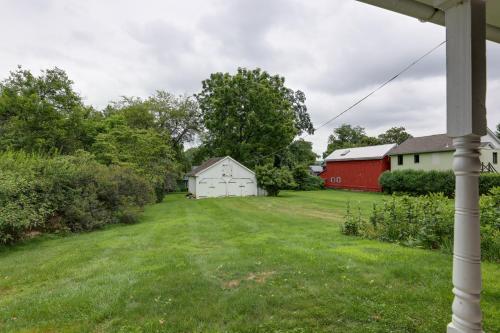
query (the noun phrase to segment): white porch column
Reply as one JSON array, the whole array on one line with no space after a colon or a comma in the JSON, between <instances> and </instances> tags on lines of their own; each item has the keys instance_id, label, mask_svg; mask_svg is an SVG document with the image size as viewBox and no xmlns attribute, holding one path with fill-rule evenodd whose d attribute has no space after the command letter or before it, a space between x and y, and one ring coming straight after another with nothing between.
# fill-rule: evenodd
<instances>
[{"instance_id":1,"label":"white porch column","mask_svg":"<svg viewBox=\"0 0 500 333\"><path fill-rule=\"evenodd\" d=\"M486 134L486 114L485 105L486 81L485 0L436 0L435 5L445 11L447 46L447 131L449 136L454 138L455 151L453 165L456 179L453 270L453 292L455 296L452 307L452 320L447 329L447 333L475 333L482 332L482 318L480 306L481 277L479 208L479 191L478 186L480 167L479 153L480 137Z\"/></svg>"}]
</instances>

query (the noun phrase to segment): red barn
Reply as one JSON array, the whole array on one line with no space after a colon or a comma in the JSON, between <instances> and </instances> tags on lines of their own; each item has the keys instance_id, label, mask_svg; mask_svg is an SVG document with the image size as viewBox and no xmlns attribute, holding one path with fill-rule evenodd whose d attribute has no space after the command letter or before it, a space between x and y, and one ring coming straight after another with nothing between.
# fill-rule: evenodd
<instances>
[{"instance_id":1,"label":"red barn","mask_svg":"<svg viewBox=\"0 0 500 333\"><path fill-rule=\"evenodd\" d=\"M342 149L333 151L325 160L325 169L320 175L325 181L325 187L330 188L348 189L379 192L382 190L378 180L380 175L385 171L390 169L390 162L388 154L397 144L386 144L384 145L371 146Z\"/></svg>"}]
</instances>

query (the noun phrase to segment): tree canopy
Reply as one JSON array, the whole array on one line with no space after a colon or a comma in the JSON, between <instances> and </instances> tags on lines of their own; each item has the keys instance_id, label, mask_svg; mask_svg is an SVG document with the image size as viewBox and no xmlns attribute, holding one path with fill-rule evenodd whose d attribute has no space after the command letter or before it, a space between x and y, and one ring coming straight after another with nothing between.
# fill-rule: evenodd
<instances>
[{"instance_id":1,"label":"tree canopy","mask_svg":"<svg viewBox=\"0 0 500 333\"><path fill-rule=\"evenodd\" d=\"M395 143L400 144L406 140L412 137L412 135L406 132L405 127L393 127L389 129L384 133L380 134L378 137L380 143L383 144Z\"/></svg>"},{"instance_id":2,"label":"tree canopy","mask_svg":"<svg viewBox=\"0 0 500 333\"><path fill-rule=\"evenodd\" d=\"M202 91L196 95L201 111L202 119L205 131L201 137L202 142L208 153L214 156L220 156L229 155L246 165L253 167L260 158L268 157L267 162L276 163L279 158L277 151L284 149L292 142L295 137L303 132L313 133L314 129L307 111L304 92L295 91L285 86L285 79L278 75L272 75L259 69L250 70L240 67L235 74L223 73L217 73L211 74L210 78L202 82Z\"/></svg>"},{"instance_id":3,"label":"tree canopy","mask_svg":"<svg viewBox=\"0 0 500 333\"><path fill-rule=\"evenodd\" d=\"M318 155L315 154L312 148L312 142L306 141L303 139L297 139L290 144L288 148L284 151L283 155L282 165L285 165L291 168L298 166L306 166L310 165L315 164Z\"/></svg>"},{"instance_id":4,"label":"tree canopy","mask_svg":"<svg viewBox=\"0 0 500 333\"><path fill-rule=\"evenodd\" d=\"M80 97L73 89L73 83L64 71L56 67L42 71L40 76L35 76L29 71L19 67L10 73L9 77L0 83L0 150L6 150L11 149L32 152L60 152L65 154L74 152L78 149L86 149L92 144L95 133L94 129L95 121L101 116L90 107L84 106Z\"/></svg>"},{"instance_id":5,"label":"tree canopy","mask_svg":"<svg viewBox=\"0 0 500 333\"><path fill-rule=\"evenodd\" d=\"M334 129L333 134L330 135L328 139L327 149L323 155L325 157L335 150L338 149L348 148L361 146L374 145L378 144L378 139L373 137L369 137L367 136L364 128L360 126L353 126L345 123L340 126Z\"/></svg>"},{"instance_id":6,"label":"tree canopy","mask_svg":"<svg viewBox=\"0 0 500 333\"><path fill-rule=\"evenodd\" d=\"M367 146L394 143L400 144L413 135L407 133L404 127L392 127L377 137L373 137L366 135L365 128L344 123L340 126L334 129L333 133L329 137L326 151L323 153L323 157L325 157L335 150L338 149Z\"/></svg>"}]
</instances>

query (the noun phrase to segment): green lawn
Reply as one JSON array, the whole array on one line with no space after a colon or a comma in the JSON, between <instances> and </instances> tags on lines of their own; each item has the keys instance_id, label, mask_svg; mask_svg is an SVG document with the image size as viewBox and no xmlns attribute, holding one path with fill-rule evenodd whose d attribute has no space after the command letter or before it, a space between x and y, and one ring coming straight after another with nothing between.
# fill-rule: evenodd
<instances>
[{"instance_id":1,"label":"green lawn","mask_svg":"<svg viewBox=\"0 0 500 333\"><path fill-rule=\"evenodd\" d=\"M163 203L148 208L139 224L114 226L106 230L63 237L43 238L0 251L0 332L316 332L443 332L450 318L451 290L451 255L343 236L339 229L347 200L363 203L366 214L371 208L371 202L382 199L382 195L329 191L312 192L287 192L276 198L261 197L189 200L180 195L169 195ZM484 291L482 298L486 332L500 332L500 265L483 262Z\"/></svg>"}]
</instances>

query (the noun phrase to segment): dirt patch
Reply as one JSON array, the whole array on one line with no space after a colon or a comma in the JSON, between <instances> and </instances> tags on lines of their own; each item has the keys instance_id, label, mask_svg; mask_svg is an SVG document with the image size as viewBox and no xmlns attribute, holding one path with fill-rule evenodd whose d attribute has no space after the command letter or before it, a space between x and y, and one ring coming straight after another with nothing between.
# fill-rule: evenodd
<instances>
[{"instance_id":1,"label":"dirt patch","mask_svg":"<svg viewBox=\"0 0 500 333\"><path fill-rule=\"evenodd\" d=\"M228 281L223 283L223 288L226 289L233 289L239 287L242 281L253 281L260 284L265 283L268 278L275 274L275 272L273 271L267 271L269 272L251 273L250 273L245 277L241 279L236 279Z\"/></svg>"},{"instance_id":2,"label":"dirt patch","mask_svg":"<svg viewBox=\"0 0 500 333\"><path fill-rule=\"evenodd\" d=\"M240 284L241 280L232 280L224 283L224 288L227 289L232 289L237 288Z\"/></svg>"},{"instance_id":3,"label":"dirt patch","mask_svg":"<svg viewBox=\"0 0 500 333\"><path fill-rule=\"evenodd\" d=\"M265 283L266 279L275 274L275 272L274 271L270 271L268 272L263 272L255 274L256 273L250 273L246 278L246 280L250 281L254 281L258 283Z\"/></svg>"}]
</instances>

